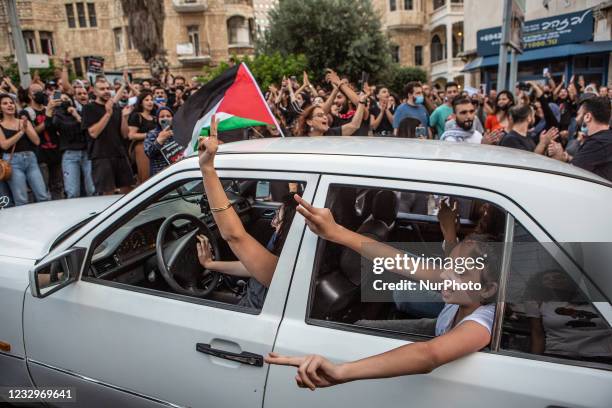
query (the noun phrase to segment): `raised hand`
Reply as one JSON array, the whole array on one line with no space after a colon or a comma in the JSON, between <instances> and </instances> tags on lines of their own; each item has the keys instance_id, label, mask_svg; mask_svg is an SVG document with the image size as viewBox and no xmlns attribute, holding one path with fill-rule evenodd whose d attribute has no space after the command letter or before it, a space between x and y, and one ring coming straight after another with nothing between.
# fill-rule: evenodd
<instances>
[{"instance_id":1,"label":"raised hand","mask_svg":"<svg viewBox=\"0 0 612 408\"><path fill-rule=\"evenodd\" d=\"M559 131L556 127L552 127L551 129L545 130L541 132L540 137L541 142L547 145L552 141L556 139L559 135Z\"/></svg>"},{"instance_id":2,"label":"raised hand","mask_svg":"<svg viewBox=\"0 0 612 408\"><path fill-rule=\"evenodd\" d=\"M204 235L201 234L196 237L198 241L196 244L197 248L198 259L200 263L204 268L209 269L213 260L212 252L210 246L208 238Z\"/></svg>"},{"instance_id":3,"label":"raised hand","mask_svg":"<svg viewBox=\"0 0 612 408\"><path fill-rule=\"evenodd\" d=\"M336 72L331 69L327 68L326 71L325 80L330 83L339 87L341 82L340 78L339 77Z\"/></svg>"},{"instance_id":4,"label":"raised hand","mask_svg":"<svg viewBox=\"0 0 612 408\"><path fill-rule=\"evenodd\" d=\"M313 391L317 388L323 388L347 382L343 379L341 366L332 363L324 357L317 355L311 355L300 357L283 356L276 353L270 353L265 357L265 361L270 364L298 367L297 374L295 378L297 385L302 388L308 388Z\"/></svg>"},{"instance_id":5,"label":"raised hand","mask_svg":"<svg viewBox=\"0 0 612 408\"><path fill-rule=\"evenodd\" d=\"M214 169L214 160L218 147L218 125L220 121L213 115L210 126L209 136L200 137L198 148L199 162L201 170L208 169Z\"/></svg>"},{"instance_id":6,"label":"raised hand","mask_svg":"<svg viewBox=\"0 0 612 408\"><path fill-rule=\"evenodd\" d=\"M304 216L306 224L313 233L324 239L335 242L342 233L342 227L338 224L336 222L331 212L328 208L316 208L296 194L294 198L299 205L296 210L303 216Z\"/></svg>"}]
</instances>

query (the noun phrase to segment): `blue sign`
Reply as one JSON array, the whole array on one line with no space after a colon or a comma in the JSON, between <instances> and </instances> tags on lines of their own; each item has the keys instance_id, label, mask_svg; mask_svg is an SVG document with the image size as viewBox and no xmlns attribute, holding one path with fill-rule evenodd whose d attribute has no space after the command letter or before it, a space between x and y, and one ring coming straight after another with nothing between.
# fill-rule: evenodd
<instances>
[{"instance_id":1,"label":"blue sign","mask_svg":"<svg viewBox=\"0 0 612 408\"><path fill-rule=\"evenodd\" d=\"M571 43L577 43L592 40L593 36L594 22L592 9L524 22L523 31L523 48L525 51L535 49ZM498 55L502 36L501 33L501 27L495 27L477 31L477 54L481 56Z\"/></svg>"}]
</instances>

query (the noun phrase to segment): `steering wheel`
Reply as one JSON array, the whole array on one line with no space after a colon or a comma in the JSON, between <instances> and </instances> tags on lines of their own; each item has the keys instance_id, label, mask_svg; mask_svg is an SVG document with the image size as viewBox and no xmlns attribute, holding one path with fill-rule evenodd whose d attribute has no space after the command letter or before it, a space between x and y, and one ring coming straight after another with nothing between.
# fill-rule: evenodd
<instances>
[{"instance_id":1,"label":"steering wheel","mask_svg":"<svg viewBox=\"0 0 612 408\"><path fill-rule=\"evenodd\" d=\"M196 236L201 233L207 237L211 245L215 260L219 258L219 250L217 240L206 224L197 217L186 213L180 213L169 217L162 224L158 232L156 240L156 250L157 264L161 274L170 287L178 293L198 297L205 297L212 293L220 282L221 274L210 270L203 269L197 257ZM165 243L166 232L173 223L180 219L190 221L196 228L169 244Z\"/></svg>"}]
</instances>

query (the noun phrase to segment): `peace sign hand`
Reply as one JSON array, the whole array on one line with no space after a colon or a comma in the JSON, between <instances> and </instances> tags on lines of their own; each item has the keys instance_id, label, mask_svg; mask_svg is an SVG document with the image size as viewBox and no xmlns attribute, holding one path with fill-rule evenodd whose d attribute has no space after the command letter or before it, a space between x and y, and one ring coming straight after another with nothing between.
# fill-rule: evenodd
<instances>
[{"instance_id":1,"label":"peace sign hand","mask_svg":"<svg viewBox=\"0 0 612 408\"><path fill-rule=\"evenodd\" d=\"M218 149L218 140L217 136L218 132L218 125L221 120L217 120L216 115L212 115L209 133L209 136L200 137L198 146L199 164L202 171L207 170L214 169L214 158Z\"/></svg>"}]
</instances>

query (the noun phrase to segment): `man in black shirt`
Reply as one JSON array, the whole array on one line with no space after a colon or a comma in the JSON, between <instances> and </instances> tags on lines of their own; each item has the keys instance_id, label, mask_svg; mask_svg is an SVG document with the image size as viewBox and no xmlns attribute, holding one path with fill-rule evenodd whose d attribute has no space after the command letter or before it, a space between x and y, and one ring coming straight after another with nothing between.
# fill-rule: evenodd
<instances>
[{"instance_id":1,"label":"man in black shirt","mask_svg":"<svg viewBox=\"0 0 612 408\"><path fill-rule=\"evenodd\" d=\"M97 78L94 87L96 97L95 101L83 107L82 116L82 127L87 130L89 135L88 146L88 154L92 162L92 174L95 187L97 192L105 194L113 194L117 188L123 195L130 190L134 182L134 178L122 139L127 137L127 115L129 115L129 109L125 110L126 117L124 118L121 110L111 97L111 86L105 78Z\"/></svg>"},{"instance_id":2,"label":"man in black shirt","mask_svg":"<svg viewBox=\"0 0 612 408\"><path fill-rule=\"evenodd\" d=\"M552 128L542 133L537 145L528 134L528 130L533 121L533 112L530 106L524 105L512 107L509 112L512 122L512 128L510 132L504 135L499 144L501 146L509 147L532 152L540 154L544 154L546 147L550 140L558 135L558 129Z\"/></svg>"},{"instance_id":3,"label":"man in black shirt","mask_svg":"<svg viewBox=\"0 0 612 408\"><path fill-rule=\"evenodd\" d=\"M584 100L581 103L576 120L577 124L585 136L585 140L573 157L563 150L562 146L558 143L553 142L549 145L548 152L550 156L556 159L564 161L592 172L612 182L612 130L610 130L611 109L609 101L607 97L592 97Z\"/></svg>"}]
</instances>

